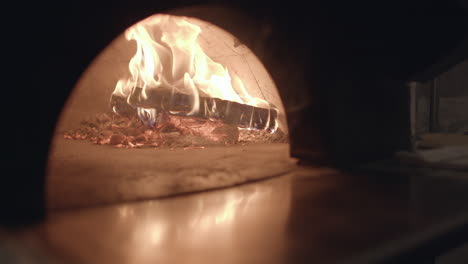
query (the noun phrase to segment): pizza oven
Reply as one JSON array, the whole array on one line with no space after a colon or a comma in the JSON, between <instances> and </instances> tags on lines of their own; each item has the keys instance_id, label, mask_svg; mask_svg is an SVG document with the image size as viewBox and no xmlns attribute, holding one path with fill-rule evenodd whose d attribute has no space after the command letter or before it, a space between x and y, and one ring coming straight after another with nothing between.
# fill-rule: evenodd
<instances>
[{"instance_id":1,"label":"pizza oven","mask_svg":"<svg viewBox=\"0 0 468 264\"><path fill-rule=\"evenodd\" d=\"M418 12L420 3L410 4L403 12L395 6L370 3L347 3L338 8L331 3L317 2L307 7L298 2L282 3L241 1L235 4L219 1L163 1L157 4L152 1L121 1L113 3L80 4L63 13L50 15L41 20L41 31L31 33L41 39L34 48L38 65L33 72L35 89L21 102L28 107L19 108L15 116L31 116L37 108L39 117L29 118L27 125L17 118L19 130L15 143L15 162L9 165L21 175L15 181L31 181L14 195L19 201L12 215L29 219L42 218L46 209L64 209L162 197L226 187L279 175L304 164L333 166L345 170L358 168L360 164L390 157L397 151L412 149L409 81L425 80L456 62L452 61L432 68L461 42L466 25L462 11L447 5L446 10L429 4L424 12ZM432 41L435 33L444 41ZM453 30L442 30L449 24ZM390 10L398 14L398 22ZM432 15L444 20L430 19ZM31 160L25 167L24 160Z\"/></svg>"},{"instance_id":2,"label":"pizza oven","mask_svg":"<svg viewBox=\"0 0 468 264\"><path fill-rule=\"evenodd\" d=\"M281 174L291 169L292 163L289 157L288 134L285 111L276 86L268 72L254 52L233 35L212 23L198 18L211 13L224 13L229 16L228 10L220 8L192 8L149 16L126 29L124 33L111 42L96 58L82 75L64 107L53 138L48 170L48 184L50 207L56 209L129 200L145 199L228 186Z\"/></svg>"}]
</instances>

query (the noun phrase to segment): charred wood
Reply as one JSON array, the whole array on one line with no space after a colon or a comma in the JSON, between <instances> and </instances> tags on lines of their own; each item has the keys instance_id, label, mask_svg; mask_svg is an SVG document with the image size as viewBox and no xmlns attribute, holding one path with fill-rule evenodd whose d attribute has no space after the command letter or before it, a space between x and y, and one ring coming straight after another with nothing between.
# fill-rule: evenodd
<instances>
[{"instance_id":1,"label":"charred wood","mask_svg":"<svg viewBox=\"0 0 468 264\"><path fill-rule=\"evenodd\" d=\"M273 105L269 104L267 108L257 107L217 98L212 98L199 95L198 100L200 109L190 116L205 119L220 119L224 124L234 125L243 128L256 129L270 131L274 131L277 127L278 109ZM143 89L136 87L128 98L116 95L112 95L110 103L112 109L117 113L125 115L137 115L137 107L156 109L157 112L167 112L175 115L186 116L191 112L194 101L194 97L191 95L164 90L146 90L144 97L142 94Z\"/></svg>"}]
</instances>

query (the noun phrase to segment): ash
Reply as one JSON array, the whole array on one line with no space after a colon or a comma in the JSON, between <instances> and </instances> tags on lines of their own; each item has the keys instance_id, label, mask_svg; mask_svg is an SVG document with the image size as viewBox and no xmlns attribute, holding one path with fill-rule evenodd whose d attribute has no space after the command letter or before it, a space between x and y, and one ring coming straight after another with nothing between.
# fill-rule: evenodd
<instances>
[{"instance_id":1,"label":"ash","mask_svg":"<svg viewBox=\"0 0 468 264\"><path fill-rule=\"evenodd\" d=\"M154 126L145 125L137 116L126 116L113 113L101 113L85 119L80 124L78 128L64 132L65 139L87 140L99 145L110 145L122 148L141 148L145 147L162 148L172 148L181 147L185 148L224 145L255 143L287 142L287 137L282 131L278 130L273 134L263 130L251 130L240 128L233 125L225 124L220 120L208 120L195 117L179 116L161 112L158 116L158 123Z\"/></svg>"}]
</instances>

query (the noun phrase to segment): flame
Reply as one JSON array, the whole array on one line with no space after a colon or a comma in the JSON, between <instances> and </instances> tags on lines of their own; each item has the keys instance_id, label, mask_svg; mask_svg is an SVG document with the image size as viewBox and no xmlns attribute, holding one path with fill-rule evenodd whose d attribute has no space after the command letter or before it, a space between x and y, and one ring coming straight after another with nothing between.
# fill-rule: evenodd
<instances>
[{"instance_id":1,"label":"flame","mask_svg":"<svg viewBox=\"0 0 468 264\"><path fill-rule=\"evenodd\" d=\"M113 94L127 99L127 103L136 108L139 116L146 124L153 125L156 121L156 109L137 107L130 102L130 96L136 87L141 88L141 98L147 99L150 90L157 89L190 95L190 110L186 115L193 115L198 113L201 107L210 112L216 112L216 104L214 100L212 106L201 105L200 96L211 98L216 98L254 106L260 106L270 109L270 104L263 99L254 97L249 94L241 79L227 68L211 59L203 50L198 41L202 29L197 25L191 23L184 17L158 14L145 19L126 30L125 36L128 41L135 40L138 48L129 63L130 78L121 78L117 83Z\"/></svg>"}]
</instances>

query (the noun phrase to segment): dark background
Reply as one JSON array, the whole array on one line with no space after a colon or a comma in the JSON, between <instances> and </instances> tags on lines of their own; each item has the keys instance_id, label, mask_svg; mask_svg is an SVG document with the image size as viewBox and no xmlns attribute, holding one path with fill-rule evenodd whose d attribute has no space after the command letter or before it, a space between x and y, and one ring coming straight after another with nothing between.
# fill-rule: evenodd
<instances>
[{"instance_id":1,"label":"dark background","mask_svg":"<svg viewBox=\"0 0 468 264\"><path fill-rule=\"evenodd\" d=\"M463 59L467 52L463 46L467 33L467 11L456 1L439 0L407 1L394 0L390 1L254 1L239 1L228 5L241 9L261 21L270 21L272 30L267 47L277 55L276 62L283 60L293 62L305 83L311 98L310 104L300 110L288 113L288 121L293 125L290 130L292 154L304 161L315 162L325 161L344 168L352 167L356 164L390 156L394 151L409 148L409 101L405 81L413 79L428 79ZM18 2L4 8L3 24L4 60L4 86L3 107L4 157L2 161L2 207L0 219L7 224L31 223L44 218L44 193L45 173L48 149L54 126L61 109L74 84L90 62L108 43L130 25L152 14L177 7L210 3L219 5L229 1L132 1L64 2ZM287 100L291 95L287 87L279 86L287 111L294 103ZM267 68L275 63L266 63Z\"/></svg>"}]
</instances>

